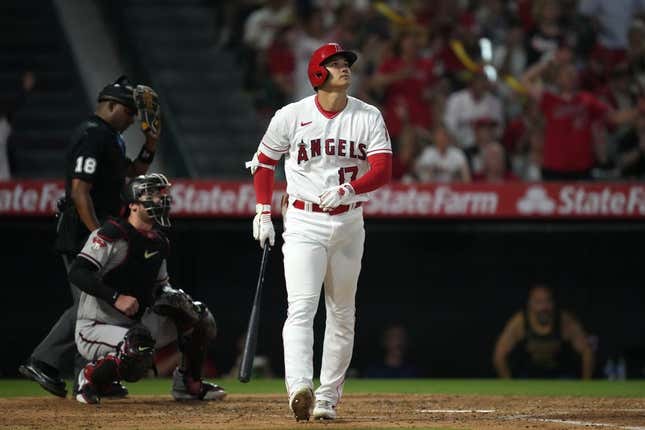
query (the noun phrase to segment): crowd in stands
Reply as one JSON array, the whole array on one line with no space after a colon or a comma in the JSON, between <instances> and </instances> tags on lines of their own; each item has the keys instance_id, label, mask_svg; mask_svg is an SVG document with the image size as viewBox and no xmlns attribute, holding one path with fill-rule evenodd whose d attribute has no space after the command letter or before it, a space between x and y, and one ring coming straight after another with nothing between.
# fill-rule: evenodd
<instances>
[{"instance_id":1,"label":"crowd in stands","mask_svg":"<svg viewBox=\"0 0 645 430\"><path fill-rule=\"evenodd\" d=\"M278 107L313 93L305 74L311 52L330 40L359 53L359 60L353 67L352 94L382 109L394 147L394 180L413 182L483 182L557 180L611 180L643 178L645 171L645 0L446 0L420 1L268 0L264 1L222 2L220 44L239 53L245 88L254 97L257 110L267 121Z\"/></svg>"}]
</instances>

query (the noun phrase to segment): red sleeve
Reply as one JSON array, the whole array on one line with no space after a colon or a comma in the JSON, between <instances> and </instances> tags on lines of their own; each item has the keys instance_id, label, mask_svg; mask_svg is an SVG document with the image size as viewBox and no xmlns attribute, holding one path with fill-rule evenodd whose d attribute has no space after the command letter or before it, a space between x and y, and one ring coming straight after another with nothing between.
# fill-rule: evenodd
<instances>
[{"instance_id":1,"label":"red sleeve","mask_svg":"<svg viewBox=\"0 0 645 430\"><path fill-rule=\"evenodd\" d=\"M391 180L392 172L392 154L388 153L379 153L367 157L367 159L370 165L370 170L360 178L350 182L356 194L363 194L374 190L386 184Z\"/></svg>"},{"instance_id":2,"label":"red sleeve","mask_svg":"<svg viewBox=\"0 0 645 430\"><path fill-rule=\"evenodd\" d=\"M610 109L608 105L602 101L591 94L588 94L585 101L591 113L592 121L604 121Z\"/></svg>"},{"instance_id":3,"label":"red sleeve","mask_svg":"<svg viewBox=\"0 0 645 430\"><path fill-rule=\"evenodd\" d=\"M539 105L540 109L545 116L549 116L552 110L554 105L559 101L551 92L547 91L542 91L541 97L539 101Z\"/></svg>"},{"instance_id":4,"label":"red sleeve","mask_svg":"<svg viewBox=\"0 0 645 430\"><path fill-rule=\"evenodd\" d=\"M256 198L256 203L271 205L274 183L274 170L259 166L254 174L253 181ZM278 160L274 160L260 152L258 156L259 163L275 166L278 162Z\"/></svg>"}]
</instances>

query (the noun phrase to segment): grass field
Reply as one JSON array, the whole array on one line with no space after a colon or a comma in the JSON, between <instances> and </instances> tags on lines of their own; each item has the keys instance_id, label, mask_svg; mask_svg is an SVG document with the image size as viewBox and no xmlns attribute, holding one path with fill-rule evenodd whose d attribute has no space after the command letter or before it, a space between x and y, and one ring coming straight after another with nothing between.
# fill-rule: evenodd
<instances>
[{"instance_id":1,"label":"grass field","mask_svg":"<svg viewBox=\"0 0 645 430\"><path fill-rule=\"evenodd\" d=\"M105 400L99 405L82 405L69 397L65 400L52 396L30 380L0 380L0 429L20 430L45 428L49 430L72 428L95 428L156 430L247 429L279 429L328 428L335 430L390 429L457 430L560 429L602 428L606 430L645 430L645 381L545 381L453 379L377 380L349 379L345 385L345 395L339 409L339 419L332 423L314 422L296 423L287 408L284 381L259 379L243 385L236 380L217 380L231 395L222 402L197 402L187 406L173 401L169 395L171 381L167 379L148 379L128 385L130 398L118 400Z\"/></svg>"},{"instance_id":2,"label":"grass field","mask_svg":"<svg viewBox=\"0 0 645 430\"><path fill-rule=\"evenodd\" d=\"M345 393L449 394L470 395L567 396L600 397L620 397L645 398L645 380L617 381L520 380L474 379L416 379L404 380L348 379L345 385ZM283 379L258 379L245 384L233 379L225 379L216 381L226 388L229 393L248 394L283 394L285 390ZM26 380L0 379L0 398L18 397L51 396L36 384ZM128 385L131 395L167 395L171 380L163 379L148 379Z\"/></svg>"}]
</instances>

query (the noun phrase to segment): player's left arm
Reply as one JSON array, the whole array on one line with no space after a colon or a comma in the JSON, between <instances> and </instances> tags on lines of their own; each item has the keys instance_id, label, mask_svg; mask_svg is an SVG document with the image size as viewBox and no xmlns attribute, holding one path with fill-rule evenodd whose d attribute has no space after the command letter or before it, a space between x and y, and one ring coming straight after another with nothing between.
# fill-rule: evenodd
<instances>
[{"instance_id":1,"label":"player's left arm","mask_svg":"<svg viewBox=\"0 0 645 430\"><path fill-rule=\"evenodd\" d=\"M146 139L137 157L134 161L130 161L126 174L130 178L145 174L153 160L156 150L158 140L158 136L148 132L149 133L145 133Z\"/></svg>"},{"instance_id":2,"label":"player's left arm","mask_svg":"<svg viewBox=\"0 0 645 430\"><path fill-rule=\"evenodd\" d=\"M379 113L368 143L366 152L368 162L371 168L364 175L350 182L341 184L338 186L329 188L320 195L320 205L322 209L328 211L334 209L340 205L348 203L355 194L362 194L370 192L377 189L390 182L392 174L392 153L389 135L381 114Z\"/></svg>"},{"instance_id":3,"label":"player's left arm","mask_svg":"<svg viewBox=\"0 0 645 430\"><path fill-rule=\"evenodd\" d=\"M576 352L581 355L582 369L582 379L587 380L592 378L594 362L593 352L587 340L587 336L581 324L577 319L567 312L563 312L562 317L562 330L564 340L569 341Z\"/></svg>"}]
</instances>

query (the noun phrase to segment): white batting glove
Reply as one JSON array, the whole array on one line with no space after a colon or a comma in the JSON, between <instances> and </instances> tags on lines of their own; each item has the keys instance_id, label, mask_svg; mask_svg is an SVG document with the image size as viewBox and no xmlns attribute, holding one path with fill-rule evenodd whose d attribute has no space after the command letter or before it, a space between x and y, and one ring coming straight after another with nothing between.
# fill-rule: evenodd
<instances>
[{"instance_id":1,"label":"white batting glove","mask_svg":"<svg viewBox=\"0 0 645 430\"><path fill-rule=\"evenodd\" d=\"M272 247L275 242L275 232L271 218L271 209L270 205L256 204L256 214L253 220L253 235L254 239L259 241L261 248L264 248L266 240Z\"/></svg>"},{"instance_id":2,"label":"white batting glove","mask_svg":"<svg viewBox=\"0 0 645 430\"><path fill-rule=\"evenodd\" d=\"M351 199L355 194L353 187L348 182L340 185L329 188L322 193L319 197L320 201L319 206L325 211L330 211L341 205L348 204Z\"/></svg>"}]
</instances>

